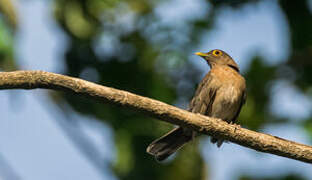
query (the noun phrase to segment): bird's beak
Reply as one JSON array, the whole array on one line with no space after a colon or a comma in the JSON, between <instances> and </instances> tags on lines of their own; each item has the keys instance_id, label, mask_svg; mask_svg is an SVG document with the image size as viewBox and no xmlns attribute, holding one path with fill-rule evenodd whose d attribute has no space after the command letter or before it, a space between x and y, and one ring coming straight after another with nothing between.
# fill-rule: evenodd
<instances>
[{"instance_id":1,"label":"bird's beak","mask_svg":"<svg viewBox=\"0 0 312 180\"><path fill-rule=\"evenodd\" d=\"M204 57L208 56L208 54L200 52L197 52L194 54L202 57Z\"/></svg>"}]
</instances>

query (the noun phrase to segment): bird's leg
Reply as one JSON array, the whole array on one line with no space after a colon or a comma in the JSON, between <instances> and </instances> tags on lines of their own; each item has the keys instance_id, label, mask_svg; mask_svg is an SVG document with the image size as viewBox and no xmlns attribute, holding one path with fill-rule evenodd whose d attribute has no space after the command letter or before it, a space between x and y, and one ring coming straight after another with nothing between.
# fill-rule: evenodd
<instances>
[{"instance_id":1,"label":"bird's leg","mask_svg":"<svg viewBox=\"0 0 312 180\"><path fill-rule=\"evenodd\" d=\"M184 132L185 135L192 138L190 139L193 141L197 135L197 133L196 132L191 130L187 128L183 128Z\"/></svg>"},{"instance_id":2,"label":"bird's leg","mask_svg":"<svg viewBox=\"0 0 312 180\"><path fill-rule=\"evenodd\" d=\"M236 130L242 127L240 125L235 123L236 122L230 121L229 123L230 125L234 125L235 129L234 128L234 133L236 133Z\"/></svg>"}]
</instances>

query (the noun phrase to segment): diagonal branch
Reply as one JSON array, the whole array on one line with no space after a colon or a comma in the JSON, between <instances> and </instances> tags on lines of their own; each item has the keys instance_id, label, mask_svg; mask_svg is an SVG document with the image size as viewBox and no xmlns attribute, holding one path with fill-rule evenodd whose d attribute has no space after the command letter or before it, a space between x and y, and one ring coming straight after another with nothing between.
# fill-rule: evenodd
<instances>
[{"instance_id":1,"label":"diagonal branch","mask_svg":"<svg viewBox=\"0 0 312 180\"><path fill-rule=\"evenodd\" d=\"M16 71L12 72L0 72L0 89L33 89L40 88L67 91L80 95L91 97L103 102L117 105L135 110L164 121L181 126L187 127L204 134L208 135L212 135L255 150L273 154L309 163L312 163L312 147L266 134L257 132L242 128L236 125L231 125L219 119L209 117L198 114L195 114L175 107L159 101L137 95L132 93L103 86L83 80L53 73L38 71Z\"/></svg>"}]
</instances>

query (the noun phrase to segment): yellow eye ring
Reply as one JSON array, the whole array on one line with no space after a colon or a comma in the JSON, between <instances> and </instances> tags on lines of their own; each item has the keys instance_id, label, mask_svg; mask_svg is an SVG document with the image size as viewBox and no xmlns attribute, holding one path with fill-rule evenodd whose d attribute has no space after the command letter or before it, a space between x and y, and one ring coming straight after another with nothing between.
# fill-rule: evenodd
<instances>
[{"instance_id":1,"label":"yellow eye ring","mask_svg":"<svg viewBox=\"0 0 312 180\"><path fill-rule=\"evenodd\" d=\"M221 56L222 54L223 53L219 50L215 50L211 53L215 56Z\"/></svg>"}]
</instances>

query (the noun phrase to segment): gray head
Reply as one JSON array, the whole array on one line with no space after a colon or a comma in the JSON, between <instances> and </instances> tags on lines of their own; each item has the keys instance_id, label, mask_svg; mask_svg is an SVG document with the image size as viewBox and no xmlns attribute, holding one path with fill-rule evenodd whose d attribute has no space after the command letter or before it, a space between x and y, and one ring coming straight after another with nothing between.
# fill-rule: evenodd
<instances>
[{"instance_id":1,"label":"gray head","mask_svg":"<svg viewBox=\"0 0 312 180\"><path fill-rule=\"evenodd\" d=\"M239 72L239 68L238 66L232 58L225 52L221 50L217 49L213 50L212 50L207 53L198 52L196 53L195 54L205 59L211 68L212 68L217 65L223 65L228 66Z\"/></svg>"}]
</instances>

